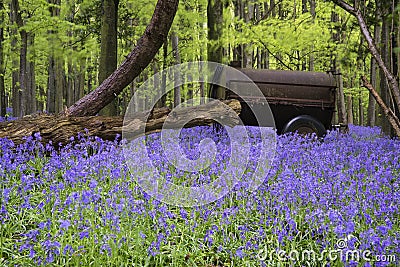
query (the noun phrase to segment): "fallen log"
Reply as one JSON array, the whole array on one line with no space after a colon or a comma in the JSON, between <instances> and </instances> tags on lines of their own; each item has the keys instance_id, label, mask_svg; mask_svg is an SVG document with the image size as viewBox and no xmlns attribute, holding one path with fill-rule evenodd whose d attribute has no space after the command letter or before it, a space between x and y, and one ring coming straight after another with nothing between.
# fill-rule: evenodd
<instances>
[{"instance_id":1,"label":"fallen log","mask_svg":"<svg viewBox=\"0 0 400 267\"><path fill-rule=\"evenodd\" d=\"M214 122L213 118L222 118L226 125L233 126L239 123L238 115L241 110L241 104L236 100L223 101L224 105L218 101L212 101L203 105L188 107L176 108L172 111L168 108L158 108L145 112L135 113L130 116L124 121L124 117L120 116L115 117L95 116L75 117L64 115L37 114L25 116L17 120L0 123L0 138L6 138L17 144L25 142L26 138L39 133L42 142L47 143L51 142L56 145L69 143L72 137L76 137L79 133L83 133L87 136L97 136L105 140L115 140L116 136L122 134L123 129L125 133L129 133L129 139L144 134L153 133L159 131L163 128L175 128L192 118L189 122L184 123L185 127L190 127L204 125L208 125Z\"/></svg>"}]
</instances>

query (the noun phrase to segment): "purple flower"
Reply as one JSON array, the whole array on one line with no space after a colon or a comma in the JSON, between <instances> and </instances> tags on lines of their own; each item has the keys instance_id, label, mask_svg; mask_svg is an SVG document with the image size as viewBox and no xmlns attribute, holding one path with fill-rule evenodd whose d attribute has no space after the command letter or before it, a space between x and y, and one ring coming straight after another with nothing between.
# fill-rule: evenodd
<instances>
[{"instance_id":1,"label":"purple flower","mask_svg":"<svg viewBox=\"0 0 400 267\"><path fill-rule=\"evenodd\" d=\"M73 247L71 245L67 244L67 246L66 244L63 250L63 254L66 255L71 255L74 251Z\"/></svg>"},{"instance_id":2,"label":"purple flower","mask_svg":"<svg viewBox=\"0 0 400 267\"><path fill-rule=\"evenodd\" d=\"M79 237L81 240L85 238L88 238L89 236L89 232L87 231L83 231L79 233Z\"/></svg>"},{"instance_id":3,"label":"purple flower","mask_svg":"<svg viewBox=\"0 0 400 267\"><path fill-rule=\"evenodd\" d=\"M69 228L71 224L69 220L60 220L60 228L67 230L69 229L67 228Z\"/></svg>"},{"instance_id":4,"label":"purple flower","mask_svg":"<svg viewBox=\"0 0 400 267\"><path fill-rule=\"evenodd\" d=\"M235 253L236 257L243 258L247 255L244 253L242 248L238 248Z\"/></svg>"}]
</instances>

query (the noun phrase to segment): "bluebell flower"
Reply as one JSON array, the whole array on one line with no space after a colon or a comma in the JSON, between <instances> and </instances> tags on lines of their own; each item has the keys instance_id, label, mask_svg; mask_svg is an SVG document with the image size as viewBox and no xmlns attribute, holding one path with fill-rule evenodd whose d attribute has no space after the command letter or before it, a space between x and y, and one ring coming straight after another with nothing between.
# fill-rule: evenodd
<instances>
[{"instance_id":1,"label":"bluebell flower","mask_svg":"<svg viewBox=\"0 0 400 267\"><path fill-rule=\"evenodd\" d=\"M82 239L90 237L89 236L89 232L87 231L83 231L79 233L79 238Z\"/></svg>"},{"instance_id":2,"label":"bluebell flower","mask_svg":"<svg viewBox=\"0 0 400 267\"><path fill-rule=\"evenodd\" d=\"M242 249L241 247L237 249L235 253L236 257L240 258L244 258L246 255L243 251L243 247Z\"/></svg>"},{"instance_id":3,"label":"bluebell flower","mask_svg":"<svg viewBox=\"0 0 400 267\"><path fill-rule=\"evenodd\" d=\"M71 224L69 220L60 220L60 228L67 230L69 229L67 228L69 228Z\"/></svg>"}]
</instances>

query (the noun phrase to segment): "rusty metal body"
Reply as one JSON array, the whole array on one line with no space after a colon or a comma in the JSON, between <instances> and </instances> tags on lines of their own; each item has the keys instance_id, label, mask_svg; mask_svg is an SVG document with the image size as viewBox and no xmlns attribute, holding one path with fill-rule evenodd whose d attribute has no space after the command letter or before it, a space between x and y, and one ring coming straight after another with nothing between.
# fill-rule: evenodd
<instances>
[{"instance_id":1,"label":"rusty metal body","mask_svg":"<svg viewBox=\"0 0 400 267\"><path fill-rule=\"evenodd\" d=\"M304 115L310 116L321 123L327 129L331 128L332 119L335 111L336 81L332 73L314 72L290 71L262 70L244 69L238 69L249 77L259 88L263 94L265 98L254 97L246 93L246 83L248 88L249 81L237 80L226 77L227 88L237 87L242 98L240 98L230 90L226 90L223 94L223 98L228 99L233 99L238 98L242 103L242 111L240 116L243 122L247 125L258 125L257 121L247 105L244 103L243 99L253 107L257 106L261 107L267 101L274 116L276 128L278 133L282 133L283 129L287 126L290 121L297 117Z\"/></svg>"}]
</instances>

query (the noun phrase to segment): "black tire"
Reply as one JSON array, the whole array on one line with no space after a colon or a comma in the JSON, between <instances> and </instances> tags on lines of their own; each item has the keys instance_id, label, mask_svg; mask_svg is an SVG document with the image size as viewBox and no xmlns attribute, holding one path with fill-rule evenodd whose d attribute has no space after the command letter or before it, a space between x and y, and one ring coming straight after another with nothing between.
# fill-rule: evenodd
<instances>
[{"instance_id":1,"label":"black tire","mask_svg":"<svg viewBox=\"0 0 400 267\"><path fill-rule=\"evenodd\" d=\"M283 127L282 134L292 132L297 132L300 134L308 134L315 133L318 137L322 137L326 134L326 130L323 124L318 120L308 115L301 115L292 119Z\"/></svg>"}]
</instances>

